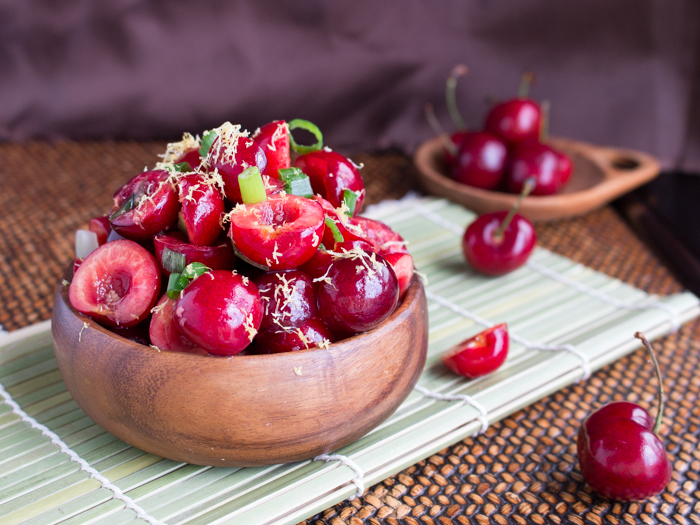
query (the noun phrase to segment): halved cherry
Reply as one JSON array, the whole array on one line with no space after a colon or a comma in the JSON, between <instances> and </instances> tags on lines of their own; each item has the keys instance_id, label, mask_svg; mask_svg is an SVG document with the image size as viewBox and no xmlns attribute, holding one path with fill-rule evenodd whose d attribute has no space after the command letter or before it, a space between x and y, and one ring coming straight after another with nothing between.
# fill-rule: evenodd
<instances>
[{"instance_id":1,"label":"halved cherry","mask_svg":"<svg viewBox=\"0 0 700 525\"><path fill-rule=\"evenodd\" d=\"M294 329L282 330L261 330L255 341L255 346L256 352L262 354L281 353L302 350L310 348L319 347L327 348L335 339L331 331L317 318L311 318L302 325Z\"/></svg>"},{"instance_id":2,"label":"halved cherry","mask_svg":"<svg viewBox=\"0 0 700 525\"><path fill-rule=\"evenodd\" d=\"M108 216L102 216L91 219L89 225L89 230L93 232L97 235L98 244L101 245L106 243L110 233L111 229Z\"/></svg>"},{"instance_id":3,"label":"halved cherry","mask_svg":"<svg viewBox=\"0 0 700 525\"><path fill-rule=\"evenodd\" d=\"M229 234L237 251L252 262L271 270L283 270L297 268L311 258L321 242L324 230L324 213L322 208L316 201L292 195L277 195L257 203L237 206L231 213L231 225Z\"/></svg>"},{"instance_id":4,"label":"halved cherry","mask_svg":"<svg viewBox=\"0 0 700 525\"><path fill-rule=\"evenodd\" d=\"M108 326L126 327L135 325L147 317L156 301L160 290L160 271L154 257L141 246L131 240L117 240L103 245L93 252L82 262L74 276L69 289L69 299L75 309L99 322Z\"/></svg>"},{"instance_id":5,"label":"halved cherry","mask_svg":"<svg viewBox=\"0 0 700 525\"><path fill-rule=\"evenodd\" d=\"M317 314L316 298L312 281L306 274L298 270L294 270L286 272L271 272L263 275L255 280L263 302L263 319L261 325L261 330L279 330L292 329L302 325Z\"/></svg>"},{"instance_id":6,"label":"halved cherry","mask_svg":"<svg viewBox=\"0 0 700 525\"><path fill-rule=\"evenodd\" d=\"M395 252L393 253L388 253L383 255L386 260L390 263L396 274L399 286L399 296L401 300L410 285L413 278L414 270L414 264L412 256L408 253L403 253Z\"/></svg>"},{"instance_id":7,"label":"halved cherry","mask_svg":"<svg viewBox=\"0 0 700 525\"><path fill-rule=\"evenodd\" d=\"M268 197L279 194L280 192L284 191L285 187L284 182L272 176L263 174L262 179L266 194Z\"/></svg>"},{"instance_id":8,"label":"halved cherry","mask_svg":"<svg viewBox=\"0 0 700 525\"><path fill-rule=\"evenodd\" d=\"M112 230L126 238L137 241L147 240L160 231L166 230L177 221L177 216L180 206L176 192L169 180L170 172L163 170L145 171L134 177L114 194L114 207L110 216L110 222Z\"/></svg>"},{"instance_id":9,"label":"halved cherry","mask_svg":"<svg viewBox=\"0 0 700 525\"><path fill-rule=\"evenodd\" d=\"M290 168L290 147L288 133L286 123L283 119L278 121L274 121L263 126L256 131L252 138L258 143L264 152L267 159L267 168L264 173L278 179L278 169Z\"/></svg>"},{"instance_id":10,"label":"halved cherry","mask_svg":"<svg viewBox=\"0 0 700 525\"><path fill-rule=\"evenodd\" d=\"M159 349L164 350L207 355L206 351L198 346L180 333L174 320L174 310L176 301L164 294L152 310L152 315L149 328L150 343Z\"/></svg>"},{"instance_id":11,"label":"halved cherry","mask_svg":"<svg viewBox=\"0 0 700 525\"><path fill-rule=\"evenodd\" d=\"M201 146L201 142L190 133L184 133L181 141L167 144L166 152L161 156L164 162L171 162L174 164L179 164L185 162L189 164L191 170L195 171L199 168L201 161L199 150Z\"/></svg>"},{"instance_id":12,"label":"halved cherry","mask_svg":"<svg viewBox=\"0 0 700 525\"><path fill-rule=\"evenodd\" d=\"M390 264L382 256L360 249L334 255L334 260L327 272L320 282L317 297L320 317L333 332L339 335L346 335L367 331L381 324L396 308L399 295L399 287L397 278Z\"/></svg>"},{"instance_id":13,"label":"halved cherry","mask_svg":"<svg viewBox=\"0 0 700 525\"><path fill-rule=\"evenodd\" d=\"M362 217L356 217L351 220L352 224L359 226L368 242L373 245L375 251L383 255L394 253L408 253L405 240L396 232L387 225L379 221Z\"/></svg>"},{"instance_id":14,"label":"halved cherry","mask_svg":"<svg viewBox=\"0 0 700 525\"><path fill-rule=\"evenodd\" d=\"M299 168L309 177L314 193L319 194L330 202L332 206L336 208L342 206L344 195L344 190L354 191L357 196L354 213L355 216L361 211L364 200L364 185L358 170L352 162L341 154L332 151L318 150L300 156L294 161L294 166Z\"/></svg>"},{"instance_id":15,"label":"halved cherry","mask_svg":"<svg viewBox=\"0 0 700 525\"><path fill-rule=\"evenodd\" d=\"M347 216L341 208L335 209L329 201L317 195L314 198L322 207L326 216L335 223L338 230L344 241L356 241L354 240L369 242L365 237L362 227L354 222L354 220ZM324 232L322 243L329 250L333 249L337 241L331 229L327 227Z\"/></svg>"},{"instance_id":16,"label":"halved cherry","mask_svg":"<svg viewBox=\"0 0 700 525\"><path fill-rule=\"evenodd\" d=\"M507 325L503 323L489 328L470 338L456 345L441 357L442 362L451 370L457 374L470 378L475 378L493 372L501 366L508 355L509 343Z\"/></svg>"},{"instance_id":17,"label":"halved cherry","mask_svg":"<svg viewBox=\"0 0 700 525\"><path fill-rule=\"evenodd\" d=\"M182 176L178 181L179 198L182 208L182 216L190 243L199 246L211 246L222 233L220 219L225 210L223 196L210 177L202 173L192 173Z\"/></svg>"},{"instance_id":18,"label":"halved cherry","mask_svg":"<svg viewBox=\"0 0 700 525\"><path fill-rule=\"evenodd\" d=\"M224 182L224 189L226 197L233 202L241 202L241 198L238 175L250 167L256 167L264 174L267 167L267 159L262 149L253 139L248 137L246 132L241 132L240 126L233 126L228 122L213 131L217 136L212 143L207 155L206 163L210 171L218 170Z\"/></svg>"},{"instance_id":19,"label":"halved cherry","mask_svg":"<svg viewBox=\"0 0 700 525\"><path fill-rule=\"evenodd\" d=\"M215 270L198 277L187 286L176 301L174 316L179 331L198 346L215 355L235 355L248 346L256 335L262 319L262 302L257 287L245 277L229 271Z\"/></svg>"},{"instance_id":20,"label":"halved cherry","mask_svg":"<svg viewBox=\"0 0 700 525\"><path fill-rule=\"evenodd\" d=\"M172 268L172 262L164 262L164 257L174 258L184 254L184 261L180 261L180 266L184 267L194 262L199 262L213 270L233 270L235 266L235 258L232 248L226 240L222 239L212 246L198 246L188 243L184 234L178 231L165 234L160 234L154 237L154 242L156 258L160 267L167 276L172 272L167 268ZM165 252L167 248L171 253Z\"/></svg>"}]
</instances>

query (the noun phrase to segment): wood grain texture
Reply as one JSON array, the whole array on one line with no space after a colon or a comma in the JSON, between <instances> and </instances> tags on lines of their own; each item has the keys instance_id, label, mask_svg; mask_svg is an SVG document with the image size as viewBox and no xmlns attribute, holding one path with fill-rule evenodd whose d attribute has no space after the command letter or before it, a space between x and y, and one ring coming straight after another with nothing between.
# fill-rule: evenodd
<instances>
[{"instance_id":1,"label":"wood grain texture","mask_svg":"<svg viewBox=\"0 0 700 525\"><path fill-rule=\"evenodd\" d=\"M638 151L604 147L566 139L551 137L547 143L569 155L574 166L571 178L560 194L545 196L528 196L522 204L518 212L533 221L547 221L583 215L652 180L660 173L660 164L654 157ZM420 182L429 193L457 202L480 214L509 209L517 199L517 195L472 187L455 181L447 175L442 144L439 138L434 138L422 144L415 153L414 161L419 171Z\"/></svg>"},{"instance_id":2,"label":"wood grain texture","mask_svg":"<svg viewBox=\"0 0 700 525\"><path fill-rule=\"evenodd\" d=\"M57 291L52 321L55 355L65 384L78 405L100 426L135 447L174 460L203 465L228 466L257 466L302 460L333 451L356 440L390 416L409 394L420 376L426 359L428 326L426 302L422 284L415 278L404 301L389 319L378 328L332 345L329 350L315 349L280 354L241 356L223 358L162 351L135 343L115 335L73 309L68 299L68 286L60 285ZM90 325L80 334L86 321Z\"/></svg>"}]
</instances>

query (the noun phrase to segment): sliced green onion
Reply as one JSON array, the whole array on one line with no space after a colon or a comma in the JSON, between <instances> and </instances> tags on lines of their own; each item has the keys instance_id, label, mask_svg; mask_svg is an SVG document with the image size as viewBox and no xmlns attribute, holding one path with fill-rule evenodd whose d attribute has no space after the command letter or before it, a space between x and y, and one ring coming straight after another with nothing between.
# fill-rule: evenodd
<instances>
[{"instance_id":1,"label":"sliced green onion","mask_svg":"<svg viewBox=\"0 0 700 525\"><path fill-rule=\"evenodd\" d=\"M162 255L162 264L164 269L172 274L173 273L181 273L185 270L186 262L186 258L184 254L171 250L168 248L164 248Z\"/></svg>"},{"instance_id":2,"label":"sliced green onion","mask_svg":"<svg viewBox=\"0 0 700 525\"><path fill-rule=\"evenodd\" d=\"M343 192L343 201L349 210L345 213L350 217L354 217L355 213L356 203L359 195L355 192L346 188Z\"/></svg>"},{"instance_id":3,"label":"sliced green onion","mask_svg":"<svg viewBox=\"0 0 700 525\"><path fill-rule=\"evenodd\" d=\"M217 137L217 133L212 130L204 131L201 141L199 152L199 156L202 158L206 157L213 143Z\"/></svg>"},{"instance_id":4,"label":"sliced green onion","mask_svg":"<svg viewBox=\"0 0 700 525\"><path fill-rule=\"evenodd\" d=\"M264 201L267 199L265 188L259 168L255 166L246 169L238 175L238 178L242 200L246 204L253 204Z\"/></svg>"},{"instance_id":5,"label":"sliced green onion","mask_svg":"<svg viewBox=\"0 0 700 525\"><path fill-rule=\"evenodd\" d=\"M181 283L182 283L182 274L178 273L171 273L169 277L167 289L166 293L169 298L175 300L179 298L181 292L184 288Z\"/></svg>"},{"instance_id":6,"label":"sliced green onion","mask_svg":"<svg viewBox=\"0 0 700 525\"><path fill-rule=\"evenodd\" d=\"M325 217L325 226L331 231L333 238L336 243L343 242L344 238L334 221L329 217Z\"/></svg>"},{"instance_id":7,"label":"sliced green onion","mask_svg":"<svg viewBox=\"0 0 700 525\"><path fill-rule=\"evenodd\" d=\"M280 179L285 183L285 191L290 194L311 198L314 196L313 191L311 186L309 177L298 168L292 167L293 168L279 169L278 171Z\"/></svg>"},{"instance_id":8,"label":"sliced green onion","mask_svg":"<svg viewBox=\"0 0 700 525\"><path fill-rule=\"evenodd\" d=\"M294 119L288 123L290 144L294 152L303 154L319 150L323 148L323 136L319 128L314 124L306 120L300 119ZM304 129L312 133L317 138L317 143L308 146L300 145L296 143L291 132L294 129Z\"/></svg>"},{"instance_id":9,"label":"sliced green onion","mask_svg":"<svg viewBox=\"0 0 700 525\"><path fill-rule=\"evenodd\" d=\"M201 263L197 262L193 262L186 266L182 275L190 279L194 279L211 270L207 266Z\"/></svg>"},{"instance_id":10,"label":"sliced green onion","mask_svg":"<svg viewBox=\"0 0 700 525\"><path fill-rule=\"evenodd\" d=\"M136 207L136 198L134 193L127 199L126 199L118 209L110 215L109 220L112 221L124 214L130 211Z\"/></svg>"},{"instance_id":11,"label":"sliced green onion","mask_svg":"<svg viewBox=\"0 0 700 525\"><path fill-rule=\"evenodd\" d=\"M176 172L187 173L192 171L192 167L187 161L179 163L173 165L175 169Z\"/></svg>"}]
</instances>

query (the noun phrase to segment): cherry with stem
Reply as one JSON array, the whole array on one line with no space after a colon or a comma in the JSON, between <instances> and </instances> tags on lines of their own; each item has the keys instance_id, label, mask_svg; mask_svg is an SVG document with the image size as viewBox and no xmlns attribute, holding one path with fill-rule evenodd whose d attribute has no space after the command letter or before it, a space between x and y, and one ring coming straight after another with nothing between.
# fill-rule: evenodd
<instances>
[{"instance_id":1,"label":"cherry with stem","mask_svg":"<svg viewBox=\"0 0 700 525\"><path fill-rule=\"evenodd\" d=\"M536 185L536 180L534 177L530 177L524 182L522 191L497 229L493 233L493 237L496 242L502 242L505 231L515 216L517 211L521 205L523 200L533 191Z\"/></svg>"}]
</instances>

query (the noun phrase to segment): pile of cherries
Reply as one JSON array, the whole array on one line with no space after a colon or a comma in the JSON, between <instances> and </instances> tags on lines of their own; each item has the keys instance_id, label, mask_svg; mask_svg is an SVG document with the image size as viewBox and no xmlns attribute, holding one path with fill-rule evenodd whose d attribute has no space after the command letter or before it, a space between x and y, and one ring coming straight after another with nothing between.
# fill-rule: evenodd
<instances>
[{"instance_id":1,"label":"pile of cherries","mask_svg":"<svg viewBox=\"0 0 700 525\"><path fill-rule=\"evenodd\" d=\"M467 72L463 65L454 69L447 82L447 103L451 117L459 131L447 138L444 134L445 162L450 175L455 181L481 189L520 193L526 180L532 178L536 181L532 195L549 195L559 192L569 180L572 170L572 164L568 156L547 144L548 104L541 105L527 97L532 76L529 72L524 75L517 98L494 105L487 114L483 131L468 131L457 108L455 93L457 77ZM432 115L429 120L436 122Z\"/></svg>"},{"instance_id":2,"label":"pile of cherries","mask_svg":"<svg viewBox=\"0 0 700 525\"><path fill-rule=\"evenodd\" d=\"M366 192L357 166L346 157L323 146L321 131L307 120L273 121L251 134L228 122L197 137L185 133L182 141L170 145L155 168L136 175L115 193L111 215L92 219L88 231L78 231L74 275L68 292L72 307L123 336L165 350L226 356L247 353L276 353L323 346L378 326L395 310L413 278L413 261L401 236L383 223L359 216ZM311 146L297 145L290 130L304 128L317 138Z\"/></svg>"}]
</instances>

